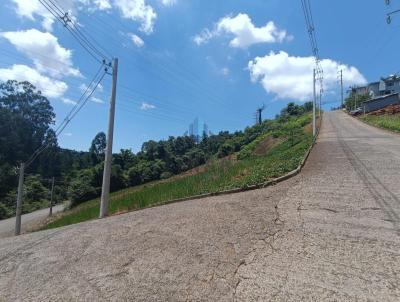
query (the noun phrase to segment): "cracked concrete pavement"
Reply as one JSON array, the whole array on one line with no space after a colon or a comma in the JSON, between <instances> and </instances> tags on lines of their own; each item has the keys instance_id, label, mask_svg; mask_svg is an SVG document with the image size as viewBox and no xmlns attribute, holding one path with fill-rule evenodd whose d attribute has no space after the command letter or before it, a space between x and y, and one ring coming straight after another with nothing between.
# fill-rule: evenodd
<instances>
[{"instance_id":1,"label":"cracked concrete pavement","mask_svg":"<svg viewBox=\"0 0 400 302\"><path fill-rule=\"evenodd\" d=\"M400 187L398 183L400 167L400 136L370 127L340 112L325 114L320 136L301 174L275 186L259 190L168 205L77 225L0 240L0 301L400 301L400 200Z\"/></svg>"}]
</instances>

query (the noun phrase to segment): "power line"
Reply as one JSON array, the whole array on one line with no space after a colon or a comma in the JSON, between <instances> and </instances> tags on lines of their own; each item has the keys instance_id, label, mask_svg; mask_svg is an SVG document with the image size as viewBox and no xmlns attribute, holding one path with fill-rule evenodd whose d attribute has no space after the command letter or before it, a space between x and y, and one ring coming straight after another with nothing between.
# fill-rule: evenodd
<instances>
[{"instance_id":1,"label":"power line","mask_svg":"<svg viewBox=\"0 0 400 302\"><path fill-rule=\"evenodd\" d=\"M89 40L80 30L75 23L69 13L64 11L58 4L55 0L38 0L53 16L57 20L66 28L77 41L97 62L102 63L109 63L110 61L108 57L92 43Z\"/></svg>"},{"instance_id":2,"label":"power line","mask_svg":"<svg viewBox=\"0 0 400 302\"><path fill-rule=\"evenodd\" d=\"M95 76L88 87L72 110L68 114L61 124L57 128L55 131L56 138L61 134L71 121L80 111L85 105L95 91L107 72L105 71L100 75L101 68ZM30 157L25 164L26 169L43 151L44 151L51 146L51 142L38 148Z\"/></svg>"},{"instance_id":3,"label":"power line","mask_svg":"<svg viewBox=\"0 0 400 302\"><path fill-rule=\"evenodd\" d=\"M316 68L316 76L318 81L319 79L320 87L320 94L324 93L323 92L323 68L322 68L318 45L315 31L315 27L314 20L311 7L310 0L301 0L302 7L306 23L308 35L309 35L310 43L313 55L315 59Z\"/></svg>"},{"instance_id":4,"label":"power line","mask_svg":"<svg viewBox=\"0 0 400 302\"><path fill-rule=\"evenodd\" d=\"M165 58L173 63L167 65L162 62L155 62L154 59L157 59L141 52L139 49L136 53L146 62L146 68L141 67L138 63L131 61L132 57L126 57L126 61L129 61L138 68L146 72L151 72L155 74L155 76L164 78L166 81L179 88L178 92L185 96L188 94L198 97L201 95L205 96L201 102L210 101L214 104L216 103L226 107L226 102L214 93L208 89L197 75L191 71L186 70L177 64L175 60L174 61L169 57ZM113 19L109 18L105 21L93 15L88 15L94 22L98 24L97 28L102 31L104 25L109 28L113 28L117 33L121 33L125 28L129 33L132 29L127 28L123 23L117 22ZM126 42L114 38L118 35L109 35L109 32L103 31L104 35L108 35L112 40L119 44L131 44L132 42L125 35ZM155 70L147 68L148 65L153 66ZM151 45L150 41L146 41L146 45ZM236 113L231 108L227 107L228 110L232 110L232 113Z\"/></svg>"}]
</instances>

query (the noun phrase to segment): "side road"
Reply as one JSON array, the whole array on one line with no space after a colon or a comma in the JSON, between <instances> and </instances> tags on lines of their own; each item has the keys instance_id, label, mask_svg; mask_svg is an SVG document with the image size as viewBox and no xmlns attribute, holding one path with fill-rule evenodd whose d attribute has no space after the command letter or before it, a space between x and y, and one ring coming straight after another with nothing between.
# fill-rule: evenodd
<instances>
[{"instance_id":1,"label":"side road","mask_svg":"<svg viewBox=\"0 0 400 302\"><path fill-rule=\"evenodd\" d=\"M24 232L39 224L41 222L49 215L49 208L40 210L27 214L22 215L22 232ZM15 227L15 217L3 220L0 220L0 238L10 237L14 235ZM53 214L63 211L65 205L58 205L53 207Z\"/></svg>"},{"instance_id":2,"label":"side road","mask_svg":"<svg viewBox=\"0 0 400 302\"><path fill-rule=\"evenodd\" d=\"M400 137L366 125L340 112L325 113L320 136L302 172L292 179L264 189L173 204L67 227L0 240L0 301L193 301L400 301L400 188L398 181L400 166Z\"/></svg>"}]
</instances>

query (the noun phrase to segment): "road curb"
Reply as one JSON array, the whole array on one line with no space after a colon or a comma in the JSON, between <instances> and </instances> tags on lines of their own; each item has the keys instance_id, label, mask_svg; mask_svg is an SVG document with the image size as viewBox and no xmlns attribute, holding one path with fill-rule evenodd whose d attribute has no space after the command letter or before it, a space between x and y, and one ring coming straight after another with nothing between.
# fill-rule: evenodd
<instances>
[{"instance_id":1,"label":"road curb","mask_svg":"<svg viewBox=\"0 0 400 302\"><path fill-rule=\"evenodd\" d=\"M196 200L211 197L227 195L233 194L255 190L264 188L275 185L279 183L287 180L299 174L305 166L306 162L309 157L319 135L320 130L322 126L322 119L321 117L320 126L317 130L316 136L314 137L311 145L307 151L301 162L298 167L294 170L282 176L268 181L263 183L246 187L227 190L222 191L218 192L209 193L188 197L157 203L152 205L145 208L139 209L137 210L142 210L161 206L171 204L192 200ZM125 212L120 214L125 214Z\"/></svg>"}]
</instances>

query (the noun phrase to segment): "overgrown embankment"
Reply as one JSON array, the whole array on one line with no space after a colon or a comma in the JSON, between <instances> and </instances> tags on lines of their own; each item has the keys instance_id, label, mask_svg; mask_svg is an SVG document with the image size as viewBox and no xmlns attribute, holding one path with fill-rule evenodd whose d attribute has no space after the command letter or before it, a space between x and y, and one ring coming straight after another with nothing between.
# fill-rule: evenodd
<instances>
[{"instance_id":1,"label":"overgrown embankment","mask_svg":"<svg viewBox=\"0 0 400 302\"><path fill-rule=\"evenodd\" d=\"M168 180L135 187L116 192L111 195L110 214L116 214L144 208L167 202L176 199L189 197L207 193L213 193L236 188L242 188L263 183L269 180L283 175L297 168L312 143L312 137L309 132L305 130L312 119L308 113L299 117L291 117L274 121L269 130L262 134L249 144L243 147L236 155L221 159L214 159L208 162L198 173L186 175ZM94 199L78 206L62 214L53 221L47 224L44 228L54 228L98 218L99 208L99 199Z\"/></svg>"},{"instance_id":2,"label":"overgrown embankment","mask_svg":"<svg viewBox=\"0 0 400 302\"><path fill-rule=\"evenodd\" d=\"M377 116L373 115L368 115L360 117L361 120L371 125L396 132L400 132L400 115L381 115Z\"/></svg>"}]
</instances>

